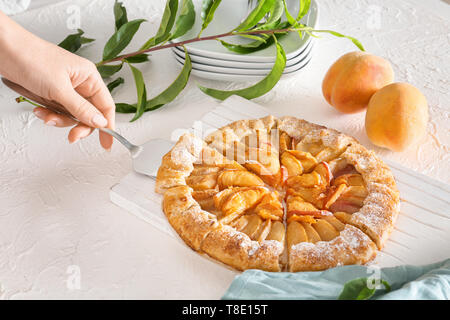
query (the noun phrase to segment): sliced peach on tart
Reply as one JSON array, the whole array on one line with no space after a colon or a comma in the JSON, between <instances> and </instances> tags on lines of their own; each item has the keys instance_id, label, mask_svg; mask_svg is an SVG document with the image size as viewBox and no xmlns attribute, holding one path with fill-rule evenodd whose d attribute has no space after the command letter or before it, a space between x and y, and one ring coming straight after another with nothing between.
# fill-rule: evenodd
<instances>
[{"instance_id":1,"label":"sliced peach on tart","mask_svg":"<svg viewBox=\"0 0 450 320\"><path fill-rule=\"evenodd\" d=\"M285 235L285 228L283 223L279 221L274 221L272 224L271 230L270 231L266 238L266 240L273 240L278 241L282 243L284 243Z\"/></svg>"},{"instance_id":2,"label":"sliced peach on tart","mask_svg":"<svg viewBox=\"0 0 450 320\"><path fill-rule=\"evenodd\" d=\"M220 190L222 190L232 186L244 187L259 186L264 186L264 183L261 178L251 172L238 170L224 170L218 175L217 180Z\"/></svg>"},{"instance_id":3,"label":"sliced peach on tart","mask_svg":"<svg viewBox=\"0 0 450 320\"><path fill-rule=\"evenodd\" d=\"M278 220L282 220L283 214L283 208L281 203L279 197L278 193L274 192L270 192L272 193L267 194L263 197L261 201L254 210L254 212L264 219Z\"/></svg>"},{"instance_id":4,"label":"sliced peach on tart","mask_svg":"<svg viewBox=\"0 0 450 320\"><path fill-rule=\"evenodd\" d=\"M335 229L332 225L325 220L321 219L318 219L315 224L312 225L315 230L316 230L320 237L322 241L330 241L338 236L339 236L339 231Z\"/></svg>"},{"instance_id":5,"label":"sliced peach on tart","mask_svg":"<svg viewBox=\"0 0 450 320\"><path fill-rule=\"evenodd\" d=\"M281 164L285 166L288 172L289 177L301 175L303 172L303 167L300 161L290 152L286 151L281 156Z\"/></svg>"},{"instance_id":6,"label":"sliced peach on tart","mask_svg":"<svg viewBox=\"0 0 450 320\"><path fill-rule=\"evenodd\" d=\"M287 242L289 250L292 246L302 242L307 242L308 238L305 229L302 225L301 223L294 221L290 223L289 224L287 228Z\"/></svg>"}]
</instances>

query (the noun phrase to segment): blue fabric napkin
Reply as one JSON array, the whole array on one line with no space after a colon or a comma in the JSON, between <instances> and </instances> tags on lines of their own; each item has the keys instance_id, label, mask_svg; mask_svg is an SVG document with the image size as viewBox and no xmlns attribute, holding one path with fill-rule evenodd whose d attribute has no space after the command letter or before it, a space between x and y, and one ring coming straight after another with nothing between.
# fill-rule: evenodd
<instances>
[{"instance_id":1,"label":"blue fabric napkin","mask_svg":"<svg viewBox=\"0 0 450 320\"><path fill-rule=\"evenodd\" d=\"M354 279L371 277L374 273L374 267L358 266L354 265L338 267L321 272L275 273L256 270L247 270L235 278L222 299L228 300L235 299L295 299L301 300L306 299L337 299L343 289L345 283ZM450 299L450 259L440 262L423 266L406 265L388 268L382 268L377 271L379 276L390 284L392 291L378 290L372 299L387 299L392 300L403 299Z\"/></svg>"}]
</instances>

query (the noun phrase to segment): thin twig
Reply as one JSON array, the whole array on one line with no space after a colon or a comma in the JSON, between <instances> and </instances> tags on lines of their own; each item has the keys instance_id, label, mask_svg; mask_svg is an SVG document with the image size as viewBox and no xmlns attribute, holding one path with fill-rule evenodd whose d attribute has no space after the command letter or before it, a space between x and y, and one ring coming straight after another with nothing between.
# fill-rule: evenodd
<instances>
[{"instance_id":1,"label":"thin twig","mask_svg":"<svg viewBox=\"0 0 450 320\"><path fill-rule=\"evenodd\" d=\"M257 30L243 31L237 32L233 31L216 35L203 37L199 37L183 41L172 43L162 45L143 50L136 51L131 53L122 55L112 59L102 61L96 64L98 66L104 65L112 62L121 61L127 58L135 56L141 54L164 49L173 47L180 46L190 43L201 41L211 40L215 40L219 38L249 34L253 35L262 34L269 34L282 33L296 31L316 31L309 27L302 27L300 28L289 28L274 30ZM317 30L318 33L322 30Z\"/></svg>"}]
</instances>

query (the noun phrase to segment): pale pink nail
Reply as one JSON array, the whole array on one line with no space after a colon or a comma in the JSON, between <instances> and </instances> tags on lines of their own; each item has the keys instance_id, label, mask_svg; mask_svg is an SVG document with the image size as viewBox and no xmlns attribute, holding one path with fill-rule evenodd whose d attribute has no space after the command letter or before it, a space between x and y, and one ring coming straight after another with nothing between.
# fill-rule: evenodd
<instances>
[{"instance_id":1,"label":"pale pink nail","mask_svg":"<svg viewBox=\"0 0 450 320\"><path fill-rule=\"evenodd\" d=\"M40 110L35 110L34 113L38 118L43 118L44 116L44 112Z\"/></svg>"},{"instance_id":2,"label":"pale pink nail","mask_svg":"<svg viewBox=\"0 0 450 320\"><path fill-rule=\"evenodd\" d=\"M55 126L56 124L57 123L53 120L51 120L45 123L45 124L49 126Z\"/></svg>"},{"instance_id":3,"label":"pale pink nail","mask_svg":"<svg viewBox=\"0 0 450 320\"><path fill-rule=\"evenodd\" d=\"M103 127L107 125L107 121L102 115L98 114L92 118L92 121L96 126Z\"/></svg>"}]
</instances>

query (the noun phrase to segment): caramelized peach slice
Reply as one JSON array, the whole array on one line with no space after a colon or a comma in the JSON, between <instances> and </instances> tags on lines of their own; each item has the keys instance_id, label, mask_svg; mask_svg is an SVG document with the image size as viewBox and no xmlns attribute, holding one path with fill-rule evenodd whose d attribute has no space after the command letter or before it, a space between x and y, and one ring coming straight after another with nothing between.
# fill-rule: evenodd
<instances>
[{"instance_id":1,"label":"caramelized peach slice","mask_svg":"<svg viewBox=\"0 0 450 320\"><path fill-rule=\"evenodd\" d=\"M317 207L319 208L323 208L323 205L326 199L325 189L321 186L322 187L306 188L296 188L298 189L289 188L286 193L289 197L290 195L295 196L299 196L304 199L304 200L313 204Z\"/></svg>"},{"instance_id":2,"label":"caramelized peach slice","mask_svg":"<svg viewBox=\"0 0 450 320\"><path fill-rule=\"evenodd\" d=\"M236 170L245 171L246 169L238 163L237 162L226 159L225 158L225 162L228 162L229 160L229 163L223 163L219 165L218 164L219 168L226 170Z\"/></svg>"},{"instance_id":3,"label":"caramelized peach slice","mask_svg":"<svg viewBox=\"0 0 450 320\"><path fill-rule=\"evenodd\" d=\"M308 240L308 242L315 243L319 241L321 241L320 235L317 232L312 226L311 224L305 223L301 223L305 230Z\"/></svg>"},{"instance_id":4,"label":"caramelized peach slice","mask_svg":"<svg viewBox=\"0 0 450 320\"><path fill-rule=\"evenodd\" d=\"M348 187L347 187L345 192L343 195L344 199L346 197L352 197L364 199L366 196L367 198L368 193L367 189L363 186L350 186Z\"/></svg>"},{"instance_id":5,"label":"caramelized peach slice","mask_svg":"<svg viewBox=\"0 0 450 320\"><path fill-rule=\"evenodd\" d=\"M189 176L186 180L187 185L191 187L195 190L202 190L211 189L215 188L217 179L217 173L211 173L211 174L195 176Z\"/></svg>"},{"instance_id":6,"label":"caramelized peach slice","mask_svg":"<svg viewBox=\"0 0 450 320\"><path fill-rule=\"evenodd\" d=\"M320 218L326 216L332 215L332 213L328 211L324 210L307 211L291 210L293 211L288 211L287 214L289 216L293 215L302 216L302 215L315 217L316 218Z\"/></svg>"},{"instance_id":7,"label":"caramelized peach slice","mask_svg":"<svg viewBox=\"0 0 450 320\"><path fill-rule=\"evenodd\" d=\"M333 216L327 216L322 218L324 220L331 224L336 230L340 231L344 230L345 226L345 224L343 223L335 217Z\"/></svg>"},{"instance_id":8,"label":"caramelized peach slice","mask_svg":"<svg viewBox=\"0 0 450 320\"><path fill-rule=\"evenodd\" d=\"M335 211L334 216L342 222L347 224L349 223L351 218L351 214L346 212L336 212Z\"/></svg>"},{"instance_id":9,"label":"caramelized peach slice","mask_svg":"<svg viewBox=\"0 0 450 320\"><path fill-rule=\"evenodd\" d=\"M288 186L289 187L297 189L300 188L310 188L319 186L324 184L324 182L320 175L317 172L313 171L313 172L299 176L290 177L286 182Z\"/></svg>"},{"instance_id":10,"label":"caramelized peach slice","mask_svg":"<svg viewBox=\"0 0 450 320\"><path fill-rule=\"evenodd\" d=\"M281 171L278 153L270 150L265 149L249 148L248 152L244 166L249 170L255 173L260 176L263 181L270 185L275 186L281 183Z\"/></svg>"},{"instance_id":11,"label":"caramelized peach slice","mask_svg":"<svg viewBox=\"0 0 450 320\"><path fill-rule=\"evenodd\" d=\"M266 238L266 240L275 240L284 243L285 235L285 228L283 223L279 221L274 221L272 224L271 230L270 231Z\"/></svg>"},{"instance_id":12,"label":"caramelized peach slice","mask_svg":"<svg viewBox=\"0 0 450 320\"><path fill-rule=\"evenodd\" d=\"M258 215L250 215L248 219L248 224L242 230L242 232L248 235L251 239L255 239L255 235L256 236L258 231L261 226L263 221L262 220Z\"/></svg>"},{"instance_id":13,"label":"caramelized peach slice","mask_svg":"<svg viewBox=\"0 0 450 320\"><path fill-rule=\"evenodd\" d=\"M264 182L259 177L252 173L247 171L235 170L223 170L218 176L217 180L220 190L233 186L243 187L260 186L264 186Z\"/></svg>"},{"instance_id":14,"label":"caramelized peach slice","mask_svg":"<svg viewBox=\"0 0 450 320\"><path fill-rule=\"evenodd\" d=\"M307 242L308 238L304 227L298 222L294 221L290 223L289 224L287 228L287 242L288 248L289 250L292 246L302 242Z\"/></svg>"},{"instance_id":15,"label":"caramelized peach slice","mask_svg":"<svg viewBox=\"0 0 450 320\"><path fill-rule=\"evenodd\" d=\"M339 197L346 191L347 187L345 184L341 184L336 187L337 186L332 186L330 190L329 191L329 195L326 202L324 206L326 209L330 208L331 205L335 202L336 202Z\"/></svg>"},{"instance_id":16,"label":"caramelized peach slice","mask_svg":"<svg viewBox=\"0 0 450 320\"><path fill-rule=\"evenodd\" d=\"M348 163L346 159L342 158L337 158L328 162L329 166L333 176L335 177L339 174L338 173L343 171L348 165Z\"/></svg>"},{"instance_id":17,"label":"caramelized peach slice","mask_svg":"<svg viewBox=\"0 0 450 320\"><path fill-rule=\"evenodd\" d=\"M365 186L365 184L363 178L360 174L343 174L333 180L332 184L335 185L344 184L348 186Z\"/></svg>"},{"instance_id":18,"label":"caramelized peach slice","mask_svg":"<svg viewBox=\"0 0 450 320\"><path fill-rule=\"evenodd\" d=\"M218 193L218 190L213 189L209 189L207 190L193 191L192 194L193 198L199 203L202 209L207 211L211 211L215 209L214 196L214 195Z\"/></svg>"},{"instance_id":19,"label":"caramelized peach slice","mask_svg":"<svg viewBox=\"0 0 450 320\"><path fill-rule=\"evenodd\" d=\"M274 192L265 195L262 199L260 203L255 208L254 212L264 219L281 220L283 215L283 208L281 202L280 202L278 193Z\"/></svg>"},{"instance_id":20,"label":"caramelized peach slice","mask_svg":"<svg viewBox=\"0 0 450 320\"><path fill-rule=\"evenodd\" d=\"M310 203L305 201L301 196L288 196L287 199L286 204L287 202L287 208L288 212L296 210L297 211L316 211L318 210L314 205Z\"/></svg>"},{"instance_id":21,"label":"caramelized peach slice","mask_svg":"<svg viewBox=\"0 0 450 320\"><path fill-rule=\"evenodd\" d=\"M321 162L315 167L313 172L317 172L322 178L322 179L327 185L330 184L331 181L333 177L332 173L328 164L326 163L328 162Z\"/></svg>"},{"instance_id":22,"label":"caramelized peach slice","mask_svg":"<svg viewBox=\"0 0 450 320\"><path fill-rule=\"evenodd\" d=\"M310 154L315 155L319 153L324 147L322 143L310 143L302 141L300 141L296 146L296 150L297 150L310 153Z\"/></svg>"},{"instance_id":23,"label":"caramelized peach slice","mask_svg":"<svg viewBox=\"0 0 450 320\"><path fill-rule=\"evenodd\" d=\"M292 143L292 139L291 138L286 132L282 132L280 135L279 149L281 153L282 152L283 152L290 149L293 149Z\"/></svg>"},{"instance_id":24,"label":"caramelized peach slice","mask_svg":"<svg viewBox=\"0 0 450 320\"><path fill-rule=\"evenodd\" d=\"M242 213L249 209L254 207L260 202L264 195L268 193L268 189L261 187L248 187L244 188L240 188L235 192L229 195L221 204L218 208L226 215L233 213ZM223 191L228 190L227 188Z\"/></svg>"},{"instance_id":25,"label":"caramelized peach slice","mask_svg":"<svg viewBox=\"0 0 450 320\"><path fill-rule=\"evenodd\" d=\"M248 220L249 216L247 215L243 215L231 223L231 226L235 228L238 231L240 231L245 228L248 223Z\"/></svg>"},{"instance_id":26,"label":"caramelized peach slice","mask_svg":"<svg viewBox=\"0 0 450 320\"><path fill-rule=\"evenodd\" d=\"M259 242L265 240L271 229L272 225L272 220L265 220L259 229L258 233L255 236L254 240L256 240Z\"/></svg>"},{"instance_id":27,"label":"caramelized peach slice","mask_svg":"<svg viewBox=\"0 0 450 320\"><path fill-rule=\"evenodd\" d=\"M339 236L339 233L331 224L324 220L320 219L318 219L316 223L312 225L315 230L316 230L320 237L323 241L329 241Z\"/></svg>"},{"instance_id":28,"label":"caramelized peach slice","mask_svg":"<svg viewBox=\"0 0 450 320\"><path fill-rule=\"evenodd\" d=\"M289 152L284 152L281 156L281 163L286 167L289 176L297 176L302 174L303 172L303 167L300 161L293 155Z\"/></svg>"},{"instance_id":29,"label":"caramelized peach slice","mask_svg":"<svg viewBox=\"0 0 450 320\"><path fill-rule=\"evenodd\" d=\"M220 223L225 224L231 224L237 219L241 216L242 213L237 212L233 212L226 215L222 213L221 217L219 220Z\"/></svg>"},{"instance_id":30,"label":"caramelized peach slice","mask_svg":"<svg viewBox=\"0 0 450 320\"><path fill-rule=\"evenodd\" d=\"M345 150L346 149L336 149L328 147L326 147L316 154L315 155L316 159L320 162L325 161L327 162L332 160L340 156Z\"/></svg>"},{"instance_id":31,"label":"caramelized peach slice","mask_svg":"<svg viewBox=\"0 0 450 320\"><path fill-rule=\"evenodd\" d=\"M214 200L215 206L217 209L221 209L226 199L232 194L238 191L239 189L238 187L232 188L234 187L230 187L219 192L215 195L214 196Z\"/></svg>"},{"instance_id":32,"label":"caramelized peach slice","mask_svg":"<svg viewBox=\"0 0 450 320\"><path fill-rule=\"evenodd\" d=\"M287 220L288 223L290 223L294 221L303 222L305 223L312 224L316 223L316 219L314 219L314 217L310 215L300 215L290 214Z\"/></svg>"},{"instance_id":33,"label":"caramelized peach slice","mask_svg":"<svg viewBox=\"0 0 450 320\"><path fill-rule=\"evenodd\" d=\"M299 160L303 168L303 172L307 173L311 171L318 163L318 162L314 156L310 153L297 150L289 150L285 152L287 152Z\"/></svg>"}]
</instances>

